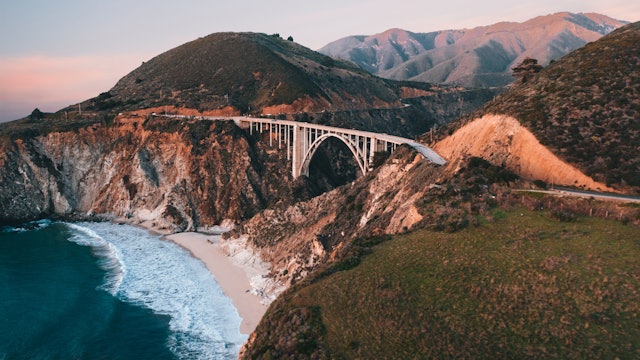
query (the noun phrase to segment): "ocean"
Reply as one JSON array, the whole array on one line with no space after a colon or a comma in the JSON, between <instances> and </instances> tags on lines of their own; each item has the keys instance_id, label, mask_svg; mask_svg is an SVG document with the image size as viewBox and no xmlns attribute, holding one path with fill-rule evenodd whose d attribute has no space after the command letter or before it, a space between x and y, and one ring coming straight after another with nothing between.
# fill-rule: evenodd
<instances>
[{"instance_id":1,"label":"ocean","mask_svg":"<svg viewBox=\"0 0 640 360\"><path fill-rule=\"evenodd\" d=\"M86 222L78 223L53 222L44 220L15 227L0 228L0 359L236 359L240 347L247 337L239 332L241 317L204 265L179 246L143 229L128 225Z\"/></svg>"}]
</instances>

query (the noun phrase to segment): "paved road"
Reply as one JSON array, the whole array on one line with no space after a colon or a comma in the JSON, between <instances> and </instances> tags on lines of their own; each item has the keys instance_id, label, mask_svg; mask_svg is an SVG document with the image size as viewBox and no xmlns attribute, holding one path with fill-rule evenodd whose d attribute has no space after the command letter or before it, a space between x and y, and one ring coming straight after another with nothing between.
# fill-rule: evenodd
<instances>
[{"instance_id":1,"label":"paved road","mask_svg":"<svg viewBox=\"0 0 640 360\"><path fill-rule=\"evenodd\" d=\"M524 192L533 192L542 193L559 196L569 196L589 198L593 197L594 199L610 201L618 201L627 202L640 203L640 197L627 195L594 192L577 190L573 189L563 188L556 188L552 190L517 190Z\"/></svg>"}]
</instances>

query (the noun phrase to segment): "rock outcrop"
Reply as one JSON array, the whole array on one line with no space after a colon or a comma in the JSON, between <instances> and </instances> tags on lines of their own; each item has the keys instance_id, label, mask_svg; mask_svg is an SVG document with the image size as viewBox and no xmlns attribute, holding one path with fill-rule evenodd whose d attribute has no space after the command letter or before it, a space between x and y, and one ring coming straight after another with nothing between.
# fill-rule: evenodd
<instances>
[{"instance_id":1,"label":"rock outcrop","mask_svg":"<svg viewBox=\"0 0 640 360\"><path fill-rule=\"evenodd\" d=\"M52 132L42 136L20 139L5 144L0 163L0 180L3 190L0 194L0 222L22 221L47 216L67 216L71 214L109 214L138 221L153 221L157 227L175 231L193 230L200 226L219 224L225 219L236 221L247 219L267 207L290 200L294 184L278 152L267 152L260 143L228 121L189 120L124 115L117 118L113 124L99 124L69 132Z\"/></svg>"},{"instance_id":2,"label":"rock outcrop","mask_svg":"<svg viewBox=\"0 0 640 360\"><path fill-rule=\"evenodd\" d=\"M520 124L518 120L506 115L486 115L463 126L450 136L437 143L434 148L439 154L449 160L449 167L456 168L465 157L474 156L485 159L496 165L503 166L523 177L532 180L541 180L547 183L569 186L574 186L589 190L614 192L615 190L601 183L595 181L573 166L560 159L547 148L541 144L531 132Z\"/></svg>"}]
</instances>

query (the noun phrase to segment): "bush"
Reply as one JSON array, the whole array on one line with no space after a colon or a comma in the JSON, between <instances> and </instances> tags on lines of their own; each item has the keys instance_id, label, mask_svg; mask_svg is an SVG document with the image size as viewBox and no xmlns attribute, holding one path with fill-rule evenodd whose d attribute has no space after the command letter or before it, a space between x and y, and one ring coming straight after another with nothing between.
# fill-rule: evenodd
<instances>
[{"instance_id":1,"label":"bush","mask_svg":"<svg viewBox=\"0 0 640 360\"><path fill-rule=\"evenodd\" d=\"M535 186L541 189L547 189L547 183L541 180L535 180L533 183Z\"/></svg>"},{"instance_id":2,"label":"bush","mask_svg":"<svg viewBox=\"0 0 640 360\"><path fill-rule=\"evenodd\" d=\"M571 222L576 221L577 218L575 213L569 210L554 210L550 212L551 219L552 218L558 220L562 222Z\"/></svg>"}]
</instances>

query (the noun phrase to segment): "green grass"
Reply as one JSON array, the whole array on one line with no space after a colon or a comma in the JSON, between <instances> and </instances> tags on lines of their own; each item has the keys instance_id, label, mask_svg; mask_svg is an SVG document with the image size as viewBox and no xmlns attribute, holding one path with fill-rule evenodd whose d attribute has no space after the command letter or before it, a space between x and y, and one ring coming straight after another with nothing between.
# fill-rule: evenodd
<instances>
[{"instance_id":1,"label":"green grass","mask_svg":"<svg viewBox=\"0 0 640 360\"><path fill-rule=\"evenodd\" d=\"M495 101L487 104L484 110L489 113L509 114L520 120L536 137L540 142L596 180L611 185L640 187L640 157L637 150L640 139L640 126L637 120L640 113L640 72L637 65L640 57L637 44L640 39L640 22L622 28L599 40L588 44L566 56L549 66L529 82L515 86Z\"/></svg>"},{"instance_id":2,"label":"green grass","mask_svg":"<svg viewBox=\"0 0 640 360\"><path fill-rule=\"evenodd\" d=\"M450 234L425 230L398 237L373 247L372 254L362 257L360 265L352 269L336 272L290 294L285 301L292 308L319 308L325 335L316 341L324 352L335 358L553 358L637 358L640 354L640 232L638 228L596 218L580 218L577 222L565 223L551 219L547 212L514 211L501 213L496 222Z\"/></svg>"}]
</instances>

